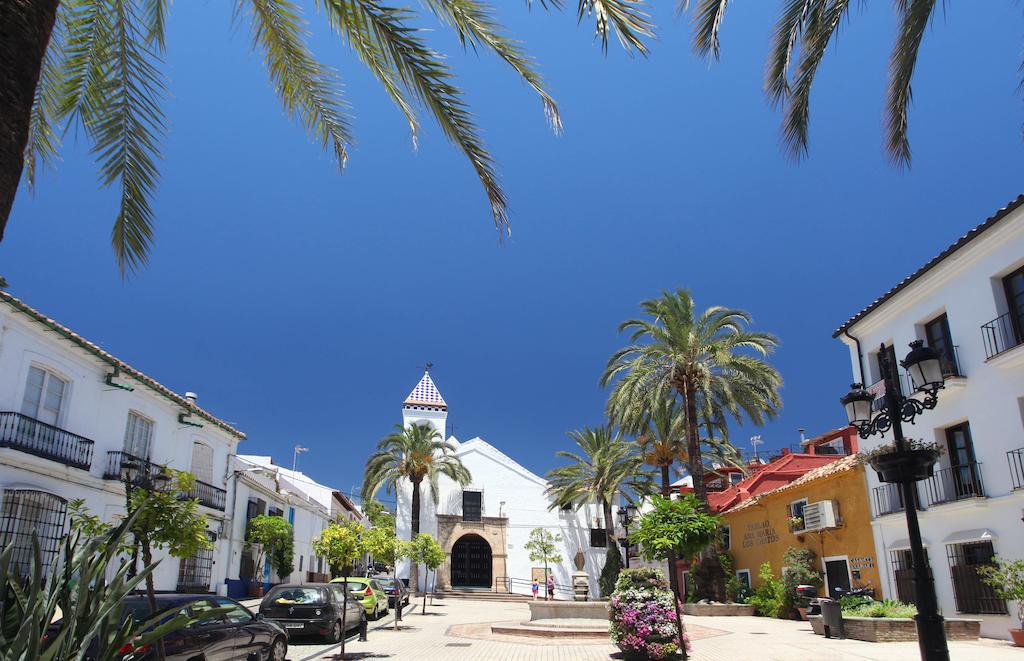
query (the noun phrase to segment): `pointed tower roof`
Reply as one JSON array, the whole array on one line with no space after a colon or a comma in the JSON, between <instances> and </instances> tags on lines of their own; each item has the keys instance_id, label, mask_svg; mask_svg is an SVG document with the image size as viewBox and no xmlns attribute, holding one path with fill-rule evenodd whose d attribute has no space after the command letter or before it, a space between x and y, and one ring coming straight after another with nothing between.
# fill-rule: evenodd
<instances>
[{"instance_id":1,"label":"pointed tower roof","mask_svg":"<svg viewBox=\"0 0 1024 661\"><path fill-rule=\"evenodd\" d=\"M424 375L416 386L405 400L404 407L426 407L440 410L447 411L447 404L429 375L429 371L425 371Z\"/></svg>"}]
</instances>

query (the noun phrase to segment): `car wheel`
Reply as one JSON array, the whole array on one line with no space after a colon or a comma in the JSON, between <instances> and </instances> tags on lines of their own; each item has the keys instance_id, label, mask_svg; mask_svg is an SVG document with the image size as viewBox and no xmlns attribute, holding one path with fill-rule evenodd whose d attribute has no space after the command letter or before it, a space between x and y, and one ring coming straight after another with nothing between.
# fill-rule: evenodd
<instances>
[{"instance_id":1,"label":"car wheel","mask_svg":"<svg viewBox=\"0 0 1024 661\"><path fill-rule=\"evenodd\" d=\"M288 645L283 637L278 637L273 642L270 650L269 661L286 661Z\"/></svg>"},{"instance_id":2,"label":"car wheel","mask_svg":"<svg viewBox=\"0 0 1024 661\"><path fill-rule=\"evenodd\" d=\"M336 643L340 641L343 634L342 629L341 621L335 621L325 638L328 643Z\"/></svg>"}]
</instances>

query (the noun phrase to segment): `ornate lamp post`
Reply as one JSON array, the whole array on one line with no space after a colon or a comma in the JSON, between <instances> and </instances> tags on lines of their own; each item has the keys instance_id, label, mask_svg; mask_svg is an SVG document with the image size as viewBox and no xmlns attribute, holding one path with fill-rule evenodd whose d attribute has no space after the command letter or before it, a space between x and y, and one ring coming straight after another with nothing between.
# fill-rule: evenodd
<instances>
[{"instance_id":1,"label":"ornate lamp post","mask_svg":"<svg viewBox=\"0 0 1024 661\"><path fill-rule=\"evenodd\" d=\"M913 380L915 392L906 398L896 390L895 366L884 360L880 362L885 390L883 410L872 416L873 395L865 391L862 384L853 384L851 391L839 400L845 408L850 424L856 427L860 436L865 439L874 434L884 435L891 428L896 451L875 457L870 462L882 481L900 484L909 536L918 613L915 617L921 658L927 661L949 661L943 618L939 613L934 583L927 567L917 514L917 497L916 482L931 476L939 454L935 450L909 447L903 434L902 423L913 424L916 416L937 406L937 392L945 386L939 351L923 345L923 341L910 342L911 351L901 363Z\"/></svg>"},{"instance_id":2,"label":"ornate lamp post","mask_svg":"<svg viewBox=\"0 0 1024 661\"><path fill-rule=\"evenodd\" d=\"M637 514L637 508L634 504L630 504L618 508L617 513L619 521L625 532L625 568L629 569L629 548L630 544L628 539L629 531L628 529L632 522L635 521Z\"/></svg>"}]
</instances>

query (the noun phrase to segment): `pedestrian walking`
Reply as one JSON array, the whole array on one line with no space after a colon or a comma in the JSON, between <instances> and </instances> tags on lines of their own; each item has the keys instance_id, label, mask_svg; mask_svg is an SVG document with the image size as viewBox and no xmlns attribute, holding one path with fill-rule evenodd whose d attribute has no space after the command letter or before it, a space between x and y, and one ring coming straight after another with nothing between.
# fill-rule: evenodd
<instances>
[{"instance_id":1,"label":"pedestrian walking","mask_svg":"<svg viewBox=\"0 0 1024 661\"><path fill-rule=\"evenodd\" d=\"M538 599L539 587L539 583L537 579L533 577L531 584L531 589L534 602Z\"/></svg>"},{"instance_id":2,"label":"pedestrian walking","mask_svg":"<svg viewBox=\"0 0 1024 661\"><path fill-rule=\"evenodd\" d=\"M555 587L553 575L549 574L547 578L546 586L547 596L547 600L553 600L554 588Z\"/></svg>"}]
</instances>

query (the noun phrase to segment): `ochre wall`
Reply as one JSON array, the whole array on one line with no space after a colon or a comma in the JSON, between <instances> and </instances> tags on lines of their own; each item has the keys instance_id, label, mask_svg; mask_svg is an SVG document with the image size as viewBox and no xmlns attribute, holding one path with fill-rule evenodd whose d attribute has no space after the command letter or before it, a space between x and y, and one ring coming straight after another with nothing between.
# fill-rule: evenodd
<instances>
[{"instance_id":1,"label":"ochre wall","mask_svg":"<svg viewBox=\"0 0 1024 661\"><path fill-rule=\"evenodd\" d=\"M774 576L780 577L784 551L791 546L811 549L816 555L816 568L824 574L823 557L847 556L852 576L852 587L869 586L874 588L876 598L883 598L871 525L870 510L863 466L858 465L849 470L773 494L759 497L756 504L723 515L724 523L730 526L730 552L736 570L750 570L752 588L760 583L758 575L761 564L770 561ZM837 503L841 526L823 531L798 533L791 532L788 525L790 503L807 497L808 502L832 500Z\"/></svg>"}]
</instances>

